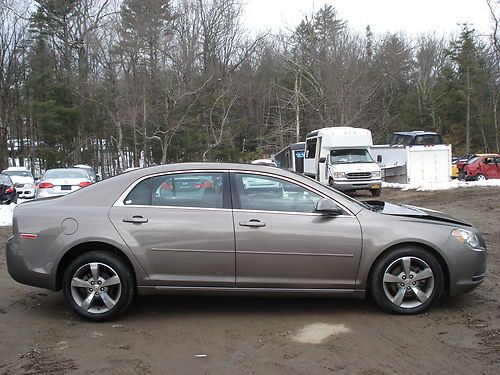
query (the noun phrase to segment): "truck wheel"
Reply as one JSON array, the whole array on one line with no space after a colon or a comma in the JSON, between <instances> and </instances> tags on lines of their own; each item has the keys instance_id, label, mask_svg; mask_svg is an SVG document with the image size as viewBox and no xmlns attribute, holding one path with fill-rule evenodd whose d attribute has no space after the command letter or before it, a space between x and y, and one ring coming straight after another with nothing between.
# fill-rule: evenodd
<instances>
[{"instance_id":1,"label":"truck wheel","mask_svg":"<svg viewBox=\"0 0 500 375\"><path fill-rule=\"evenodd\" d=\"M478 174L475 176L475 180L478 181L482 181L487 180L487 177L483 174Z\"/></svg>"},{"instance_id":2,"label":"truck wheel","mask_svg":"<svg viewBox=\"0 0 500 375\"><path fill-rule=\"evenodd\" d=\"M383 189L371 189L370 191L372 196L377 197L379 197L381 194L381 190Z\"/></svg>"}]
</instances>

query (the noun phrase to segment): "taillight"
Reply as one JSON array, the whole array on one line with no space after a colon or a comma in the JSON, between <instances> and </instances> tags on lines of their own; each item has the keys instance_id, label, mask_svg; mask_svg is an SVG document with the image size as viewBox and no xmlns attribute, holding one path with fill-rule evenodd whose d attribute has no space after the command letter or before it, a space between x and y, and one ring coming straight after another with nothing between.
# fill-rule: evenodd
<instances>
[{"instance_id":1,"label":"taillight","mask_svg":"<svg viewBox=\"0 0 500 375\"><path fill-rule=\"evenodd\" d=\"M15 191L15 188L12 186L11 186L5 190L5 193L11 193Z\"/></svg>"},{"instance_id":2,"label":"taillight","mask_svg":"<svg viewBox=\"0 0 500 375\"><path fill-rule=\"evenodd\" d=\"M79 187L84 188L82 187L86 187L92 184L93 183L89 181L85 181L80 183L79 182Z\"/></svg>"},{"instance_id":3,"label":"taillight","mask_svg":"<svg viewBox=\"0 0 500 375\"><path fill-rule=\"evenodd\" d=\"M40 189L48 188L52 188L55 186L52 183L48 182L43 182L38 185L39 190Z\"/></svg>"},{"instance_id":4,"label":"taillight","mask_svg":"<svg viewBox=\"0 0 500 375\"><path fill-rule=\"evenodd\" d=\"M204 189L202 188L208 189L206 188L210 189L214 187L214 186L213 182L209 180L205 180L204 182L196 184L195 187L199 189Z\"/></svg>"}]
</instances>

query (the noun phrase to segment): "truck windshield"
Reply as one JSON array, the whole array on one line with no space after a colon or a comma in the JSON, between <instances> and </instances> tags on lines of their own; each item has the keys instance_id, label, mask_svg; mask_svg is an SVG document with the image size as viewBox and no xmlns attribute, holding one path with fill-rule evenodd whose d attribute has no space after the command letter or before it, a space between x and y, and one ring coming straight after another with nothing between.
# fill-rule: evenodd
<instances>
[{"instance_id":1,"label":"truck windshield","mask_svg":"<svg viewBox=\"0 0 500 375\"><path fill-rule=\"evenodd\" d=\"M332 150L330 153L330 164L340 164L361 163L372 163L374 162L371 156L367 150L361 149L344 149L340 150Z\"/></svg>"}]
</instances>

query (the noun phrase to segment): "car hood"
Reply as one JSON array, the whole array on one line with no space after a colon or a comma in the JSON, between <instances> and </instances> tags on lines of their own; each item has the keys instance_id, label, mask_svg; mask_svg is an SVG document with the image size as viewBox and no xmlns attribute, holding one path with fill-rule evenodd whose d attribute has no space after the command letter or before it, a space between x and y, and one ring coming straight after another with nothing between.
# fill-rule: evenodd
<instances>
[{"instance_id":1,"label":"car hood","mask_svg":"<svg viewBox=\"0 0 500 375\"><path fill-rule=\"evenodd\" d=\"M470 223L441 212L433 210L404 204L394 204L381 201L366 201L365 203L369 205L372 210L381 214L408 217L413 217L435 221L439 221L467 226L472 226Z\"/></svg>"}]
</instances>

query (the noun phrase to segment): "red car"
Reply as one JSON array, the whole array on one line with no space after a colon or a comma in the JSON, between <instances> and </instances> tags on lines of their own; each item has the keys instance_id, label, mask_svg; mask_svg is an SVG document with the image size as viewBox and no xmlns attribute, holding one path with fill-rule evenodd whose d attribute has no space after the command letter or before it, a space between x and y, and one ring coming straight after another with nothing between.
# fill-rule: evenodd
<instances>
[{"instance_id":1,"label":"red car","mask_svg":"<svg viewBox=\"0 0 500 375\"><path fill-rule=\"evenodd\" d=\"M500 179L500 154L481 154L468 160L466 164L464 165L463 170L465 174L465 180L474 180L479 181L489 179Z\"/></svg>"}]
</instances>

